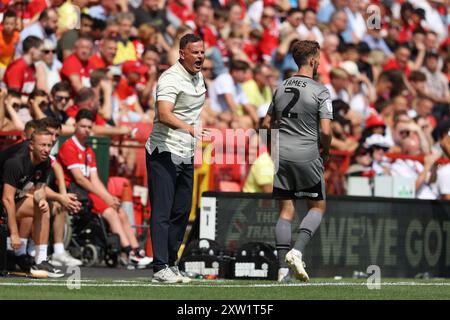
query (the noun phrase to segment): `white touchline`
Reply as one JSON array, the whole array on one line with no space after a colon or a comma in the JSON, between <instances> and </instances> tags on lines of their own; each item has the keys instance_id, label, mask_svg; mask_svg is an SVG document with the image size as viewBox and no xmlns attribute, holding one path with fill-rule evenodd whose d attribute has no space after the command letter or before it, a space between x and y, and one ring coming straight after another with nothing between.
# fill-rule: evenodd
<instances>
[{"instance_id":1,"label":"white touchline","mask_svg":"<svg viewBox=\"0 0 450 320\"><path fill-rule=\"evenodd\" d=\"M307 283L275 284L212 284L203 284L196 282L188 285L184 284L177 284L169 285L165 284L139 283L92 283L88 283L82 284L82 287L121 287L119 288L128 287L155 287L178 288L182 287L197 288L195 287L204 288L259 288L282 287L311 287L356 286L366 287L366 283L341 282ZM0 286L24 287L41 286L46 286L65 287L67 283L63 282L50 281L44 282L39 281L23 282L0 282ZM428 282L424 283L414 282L384 282L380 284L383 286L450 286L450 282Z\"/></svg>"}]
</instances>

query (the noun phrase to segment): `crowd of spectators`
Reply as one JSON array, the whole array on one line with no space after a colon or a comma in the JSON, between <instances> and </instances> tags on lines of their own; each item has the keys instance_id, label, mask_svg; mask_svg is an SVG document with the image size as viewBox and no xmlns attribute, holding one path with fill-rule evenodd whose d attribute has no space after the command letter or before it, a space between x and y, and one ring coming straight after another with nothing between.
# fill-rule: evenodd
<instances>
[{"instance_id":1,"label":"crowd of spectators","mask_svg":"<svg viewBox=\"0 0 450 320\"><path fill-rule=\"evenodd\" d=\"M438 164L437 159L449 157L450 49L449 26L450 8L441 0L190 0L30 0L0 0L0 81L9 92L0 108L0 131L23 130L29 120L53 116L63 123L63 135L74 134L75 116L80 109L91 109L96 115L93 134L127 137L133 136L132 125L138 123L151 126L154 117L156 84L160 74L178 60L178 40L186 33L196 33L205 40L206 54L203 70L208 91L206 105L201 117L203 126L222 128L257 128L271 101L273 91L280 82L298 71L289 49L296 40L316 40L321 46L321 59L317 79L329 89L333 101L334 115L332 148L353 154L352 163L360 165L357 171L354 166L349 174L368 174L365 167L370 167L372 174L384 174L416 177L417 195L423 198L450 198L450 165ZM385 152L425 156L423 161L386 158ZM134 160L126 160L127 172L132 173ZM132 152L123 158L133 159Z\"/></svg>"}]
</instances>

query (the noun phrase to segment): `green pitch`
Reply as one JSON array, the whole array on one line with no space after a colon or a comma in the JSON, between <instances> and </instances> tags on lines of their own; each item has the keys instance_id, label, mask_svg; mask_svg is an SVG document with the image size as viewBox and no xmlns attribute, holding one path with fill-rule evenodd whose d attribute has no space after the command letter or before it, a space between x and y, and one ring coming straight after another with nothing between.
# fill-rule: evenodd
<instances>
[{"instance_id":1,"label":"green pitch","mask_svg":"<svg viewBox=\"0 0 450 320\"><path fill-rule=\"evenodd\" d=\"M9 278L0 278L0 300L17 299L61 299L65 300L76 299L117 299L124 300L128 299L181 300L291 300L322 299L382 299L423 299L427 300L450 299L450 279L417 280L413 279L383 279L379 290L368 290L365 280L347 279L337 280L323 278L313 279L307 284L296 282L284 285L269 281L204 280L195 280L189 284L177 284L169 285L153 284L146 278L141 278L122 280L110 280L106 279L84 280L77 283L68 283L75 288L69 289L67 280L53 280L45 279L35 280L7 277Z\"/></svg>"}]
</instances>

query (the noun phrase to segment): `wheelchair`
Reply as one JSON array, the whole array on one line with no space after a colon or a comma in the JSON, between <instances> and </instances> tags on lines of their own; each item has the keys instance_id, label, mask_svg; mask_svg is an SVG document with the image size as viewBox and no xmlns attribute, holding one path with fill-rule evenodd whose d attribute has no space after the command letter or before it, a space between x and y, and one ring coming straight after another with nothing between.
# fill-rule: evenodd
<instances>
[{"instance_id":1,"label":"wheelchair","mask_svg":"<svg viewBox=\"0 0 450 320\"><path fill-rule=\"evenodd\" d=\"M112 268L118 265L121 249L119 235L109 232L105 220L99 215L92 213L92 204L91 200L83 200L81 210L77 213L72 215L68 215L68 219L66 219L65 240L65 247L73 257L82 260L84 266L88 267L100 264L104 261L107 266Z\"/></svg>"}]
</instances>

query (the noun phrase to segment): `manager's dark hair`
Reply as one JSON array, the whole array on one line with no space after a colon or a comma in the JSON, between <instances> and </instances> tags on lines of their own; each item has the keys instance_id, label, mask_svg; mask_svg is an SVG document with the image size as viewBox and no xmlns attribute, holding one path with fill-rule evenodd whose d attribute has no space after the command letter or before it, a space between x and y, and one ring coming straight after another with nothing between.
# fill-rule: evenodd
<instances>
[{"instance_id":1,"label":"manager's dark hair","mask_svg":"<svg viewBox=\"0 0 450 320\"><path fill-rule=\"evenodd\" d=\"M318 42L316 41L304 40L302 41L297 41L291 46L292 53L294 60L299 68L307 64L309 58L316 55L320 50L320 46Z\"/></svg>"},{"instance_id":2,"label":"manager's dark hair","mask_svg":"<svg viewBox=\"0 0 450 320\"><path fill-rule=\"evenodd\" d=\"M43 44L43 40L35 36L29 36L23 40L23 51L24 53L28 53L32 48L38 48Z\"/></svg>"},{"instance_id":3,"label":"manager's dark hair","mask_svg":"<svg viewBox=\"0 0 450 320\"><path fill-rule=\"evenodd\" d=\"M203 40L200 36L193 34L185 34L180 40L180 46L179 44L180 49L185 49L189 43L193 43L201 41L203 41Z\"/></svg>"},{"instance_id":4,"label":"manager's dark hair","mask_svg":"<svg viewBox=\"0 0 450 320\"><path fill-rule=\"evenodd\" d=\"M95 121L95 115L91 110L85 109L80 109L77 114L75 119L77 123L82 120L85 119L89 120L93 122Z\"/></svg>"}]
</instances>

